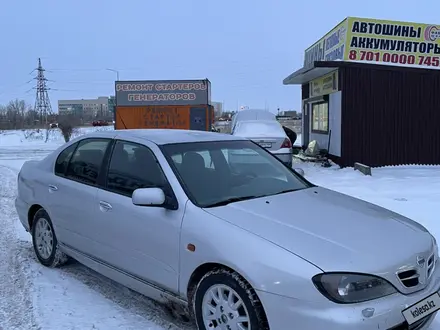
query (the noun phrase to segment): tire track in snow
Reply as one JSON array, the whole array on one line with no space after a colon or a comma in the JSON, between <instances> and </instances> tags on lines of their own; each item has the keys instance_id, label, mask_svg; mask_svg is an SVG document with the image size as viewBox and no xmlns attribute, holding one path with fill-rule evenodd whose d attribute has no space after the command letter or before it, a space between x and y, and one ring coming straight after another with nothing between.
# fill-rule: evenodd
<instances>
[{"instance_id":1,"label":"tire track in snow","mask_svg":"<svg viewBox=\"0 0 440 330\"><path fill-rule=\"evenodd\" d=\"M14 202L16 187L16 183L18 171L4 165L0 165L0 273L0 329L9 330L40 329L35 319L33 311L32 292L32 282L29 278L30 272L29 266L30 264L29 255L21 253L25 247L26 243L20 241L16 231L16 222L19 221L15 211Z\"/></svg>"}]
</instances>

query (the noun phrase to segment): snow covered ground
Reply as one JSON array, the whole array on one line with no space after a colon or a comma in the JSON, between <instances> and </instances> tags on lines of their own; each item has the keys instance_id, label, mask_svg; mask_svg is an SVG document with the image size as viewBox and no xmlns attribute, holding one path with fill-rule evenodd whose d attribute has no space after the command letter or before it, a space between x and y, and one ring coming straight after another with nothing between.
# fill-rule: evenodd
<instances>
[{"instance_id":1,"label":"snow covered ground","mask_svg":"<svg viewBox=\"0 0 440 330\"><path fill-rule=\"evenodd\" d=\"M33 329L50 330L111 330L115 329L134 330L142 329L159 330L195 329L190 326L180 323L169 315L167 311L145 298L115 283L76 263L71 264L60 269L48 269L39 265L34 257L29 235L23 229L16 215L14 207L17 174L24 161L31 159L40 159L63 143L60 133L54 130L45 144L44 132L30 134L30 132L12 131L0 134L0 224L2 228L0 232L0 330L29 330ZM422 167L418 166L392 167L373 169L373 177L367 177L351 169L324 168L301 163L297 165L303 168L308 179L316 184L372 202L408 216L422 223L440 240L440 226L437 209L440 198L440 167ZM430 329L440 330L440 316ZM76 134L83 134L93 129L82 128Z\"/></svg>"}]
</instances>

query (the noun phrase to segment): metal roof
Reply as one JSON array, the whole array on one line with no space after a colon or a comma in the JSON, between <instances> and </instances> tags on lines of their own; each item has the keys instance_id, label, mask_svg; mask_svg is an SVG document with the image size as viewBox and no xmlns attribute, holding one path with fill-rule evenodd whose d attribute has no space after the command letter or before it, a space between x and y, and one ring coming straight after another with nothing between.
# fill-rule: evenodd
<instances>
[{"instance_id":1,"label":"metal roof","mask_svg":"<svg viewBox=\"0 0 440 330\"><path fill-rule=\"evenodd\" d=\"M436 68L423 68L406 66L378 64L374 63L343 61L315 61L312 67L304 67L296 71L283 80L283 84L285 85L304 84L329 73L341 67L361 67L381 70L409 72L413 71L420 72L422 71L427 74L439 74L440 70Z\"/></svg>"},{"instance_id":2,"label":"metal roof","mask_svg":"<svg viewBox=\"0 0 440 330\"><path fill-rule=\"evenodd\" d=\"M314 79L318 78L331 72L335 70L340 65L341 61L325 62L321 61L317 61L310 67L304 67L294 72L284 79L283 82L284 85L303 84L307 83Z\"/></svg>"}]
</instances>

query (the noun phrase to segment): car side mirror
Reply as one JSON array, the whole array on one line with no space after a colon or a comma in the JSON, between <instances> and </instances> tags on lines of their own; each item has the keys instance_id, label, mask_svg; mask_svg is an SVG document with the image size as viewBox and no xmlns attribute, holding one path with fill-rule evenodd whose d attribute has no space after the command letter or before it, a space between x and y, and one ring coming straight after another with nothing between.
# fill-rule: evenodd
<instances>
[{"instance_id":1,"label":"car side mirror","mask_svg":"<svg viewBox=\"0 0 440 330\"><path fill-rule=\"evenodd\" d=\"M158 188L140 188L133 191L132 197L132 204L139 206L149 206L153 207L164 206L166 199L165 193L162 189Z\"/></svg>"},{"instance_id":2,"label":"car side mirror","mask_svg":"<svg viewBox=\"0 0 440 330\"><path fill-rule=\"evenodd\" d=\"M300 168L294 168L294 171L299 174L299 175L304 176L305 174L304 170Z\"/></svg>"}]
</instances>

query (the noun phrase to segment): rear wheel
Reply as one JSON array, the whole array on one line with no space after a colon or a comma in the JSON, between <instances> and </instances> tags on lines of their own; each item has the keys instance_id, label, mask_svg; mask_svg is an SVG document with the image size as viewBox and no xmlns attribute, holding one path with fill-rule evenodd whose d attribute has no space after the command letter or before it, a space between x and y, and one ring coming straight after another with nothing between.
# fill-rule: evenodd
<instances>
[{"instance_id":1,"label":"rear wheel","mask_svg":"<svg viewBox=\"0 0 440 330\"><path fill-rule=\"evenodd\" d=\"M265 313L262 305L255 292L250 285L235 272L223 269L218 269L207 273L201 280L198 285L196 290L194 302L194 310L198 329L203 330L265 330L269 329Z\"/></svg>"},{"instance_id":2,"label":"rear wheel","mask_svg":"<svg viewBox=\"0 0 440 330\"><path fill-rule=\"evenodd\" d=\"M32 240L35 253L40 263L48 267L57 267L67 262L68 256L59 249L58 243L50 217L44 209L39 209L36 213L33 219L32 226Z\"/></svg>"}]
</instances>

